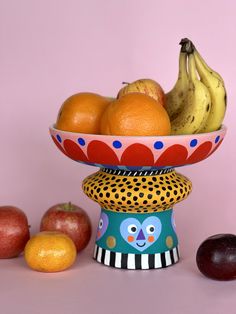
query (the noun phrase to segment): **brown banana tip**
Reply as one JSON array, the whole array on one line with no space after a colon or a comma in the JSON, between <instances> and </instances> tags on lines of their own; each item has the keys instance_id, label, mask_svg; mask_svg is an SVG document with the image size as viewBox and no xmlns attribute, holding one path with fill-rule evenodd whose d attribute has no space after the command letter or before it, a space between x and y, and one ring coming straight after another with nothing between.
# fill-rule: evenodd
<instances>
[{"instance_id":1,"label":"brown banana tip","mask_svg":"<svg viewBox=\"0 0 236 314\"><path fill-rule=\"evenodd\" d=\"M191 40L188 39L188 38L185 38L181 39L181 40L179 44L181 45L181 52L187 53L188 54L192 54L194 51L195 47Z\"/></svg>"},{"instance_id":2,"label":"brown banana tip","mask_svg":"<svg viewBox=\"0 0 236 314\"><path fill-rule=\"evenodd\" d=\"M188 38L182 38L179 44L182 45L190 41Z\"/></svg>"}]
</instances>

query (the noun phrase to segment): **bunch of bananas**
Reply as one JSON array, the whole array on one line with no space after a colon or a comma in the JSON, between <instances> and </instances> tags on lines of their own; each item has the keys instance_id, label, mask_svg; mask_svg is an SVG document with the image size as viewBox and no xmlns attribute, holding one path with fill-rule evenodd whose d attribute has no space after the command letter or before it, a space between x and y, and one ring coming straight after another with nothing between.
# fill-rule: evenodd
<instances>
[{"instance_id":1,"label":"bunch of bananas","mask_svg":"<svg viewBox=\"0 0 236 314\"><path fill-rule=\"evenodd\" d=\"M217 130L220 128L224 118L226 109L226 91L223 79L219 74L211 69L206 63L196 48L190 40L186 38L180 41L181 48L179 56L179 69L178 78L172 90L166 94L166 108L171 121L171 132L173 135L182 134L191 134L209 132Z\"/></svg>"}]
</instances>

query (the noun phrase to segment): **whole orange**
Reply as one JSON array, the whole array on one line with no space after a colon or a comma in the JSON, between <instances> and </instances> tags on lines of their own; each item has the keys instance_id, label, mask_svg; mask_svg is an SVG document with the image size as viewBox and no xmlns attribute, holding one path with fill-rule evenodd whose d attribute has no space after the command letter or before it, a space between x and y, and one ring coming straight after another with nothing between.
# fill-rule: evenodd
<instances>
[{"instance_id":1,"label":"whole orange","mask_svg":"<svg viewBox=\"0 0 236 314\"><path fill-rule=\"evenodd\" d=\"M107 107L102 116L100 126L101 134L112 135L139 136L150 136L169 135L171 130L170 120L167 112L161 104L151 97L141 93L129 93L110 103Z\"/></svg>"},{"instance_id":2,"label":"whole orange","mask_svg":"<svg viewBox=\"0 0 236 314\"><path fill-rule=\"evenodd\" d=\"M70 267L75 261L77 254L76 248L74 242L66 235L60 232L54 231L43 231L45 232L40 232L33 236L26 244L24 253L24 257L28 266L34 270L44 272L55 272L62 271Z\"/></svg>"},{"instance_id":3,"label":"whole orange","mask_svg":"<svg viewBox=\"0 0 236 314\"><path fill-rule=\"evenodd\" d=\"M78 93L73 95L64 101L59 111L56 123L55 128L66 131L76 132L80 133L97 134L99 133L100 120L103 113L108 104L112 101L110 99L94 93Z\"/></svg>"}]
</instances>

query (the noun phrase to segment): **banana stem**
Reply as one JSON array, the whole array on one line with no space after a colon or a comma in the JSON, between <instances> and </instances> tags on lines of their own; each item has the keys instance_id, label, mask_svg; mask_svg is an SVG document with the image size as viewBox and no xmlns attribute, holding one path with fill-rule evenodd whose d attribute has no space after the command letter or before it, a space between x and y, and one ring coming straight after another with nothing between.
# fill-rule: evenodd
<instances>
[{"instance_id":1,"label":"banana stem","mask_svg":"<svg viewBox=\"0 0 236 314\"><path fill-rule=\"evenodd\" d=\"M193 45L192 41L187 38L184 38L183 40L182 38L179 44L181 45L181 52L184 52L188 54L192 54L195 48L194 43Z\"/></svg>"},{"instance_id":2,"label":"banana stem","mask_svg":"<svg viewBox=\"0 0 236 314\"><path fill-rule=\"evenodd\" d=\"M188 62L189 76L192 82L193 81L194 81L198 79L196 72L196 67L194 58L193 54L190 54L188 57Z\"/></svg>"}]
</instances>

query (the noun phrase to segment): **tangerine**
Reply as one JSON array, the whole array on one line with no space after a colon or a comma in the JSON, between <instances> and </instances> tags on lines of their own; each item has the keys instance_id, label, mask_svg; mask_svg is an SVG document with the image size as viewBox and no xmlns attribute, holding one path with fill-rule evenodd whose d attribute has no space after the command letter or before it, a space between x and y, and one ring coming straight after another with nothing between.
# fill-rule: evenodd
<instances>
[{"instance_id":1,"label":"tangerine","mask_svg":"<svg viewBox=\"0 0 236 314\"><path fill-rule=\"evenodd\" d=\"M77 254L76 248L74 243L69 236L63 233L55 231L45 231L35 234L37 235L32 236L25 246L24 257L28 266L34 270L44 272L55 272L62 271L70 267L75 261Z\"/></svg>"},{"instance_id":2,"label":"tangerine","mask_svg":"<svg viewBox=\"0 0 236 314\"><path fill-rule=\"evenodd\" d=\"M107 106L111 101L111 99L102 96L94 93L78 93L71 96L65 100L60 109L57 119L56 123L55 128L65 131L93 134L98 134L99 130L100 120L103 113Z\"/></svg>"},{"instance_id":3,"label":"tangerine","mask_svg":"<svg viewBox=\"0 0 236 314\"><path fill-rule=\"evenodd\" d=\"M171 131L171 126L168 114L164 107L158 102L150 96L140 93L129 93L110 103L105 110L102 116L100 126L101 134L112 135L139 136L160 136L169 135Z\"/></svg>"}]
</instances>

